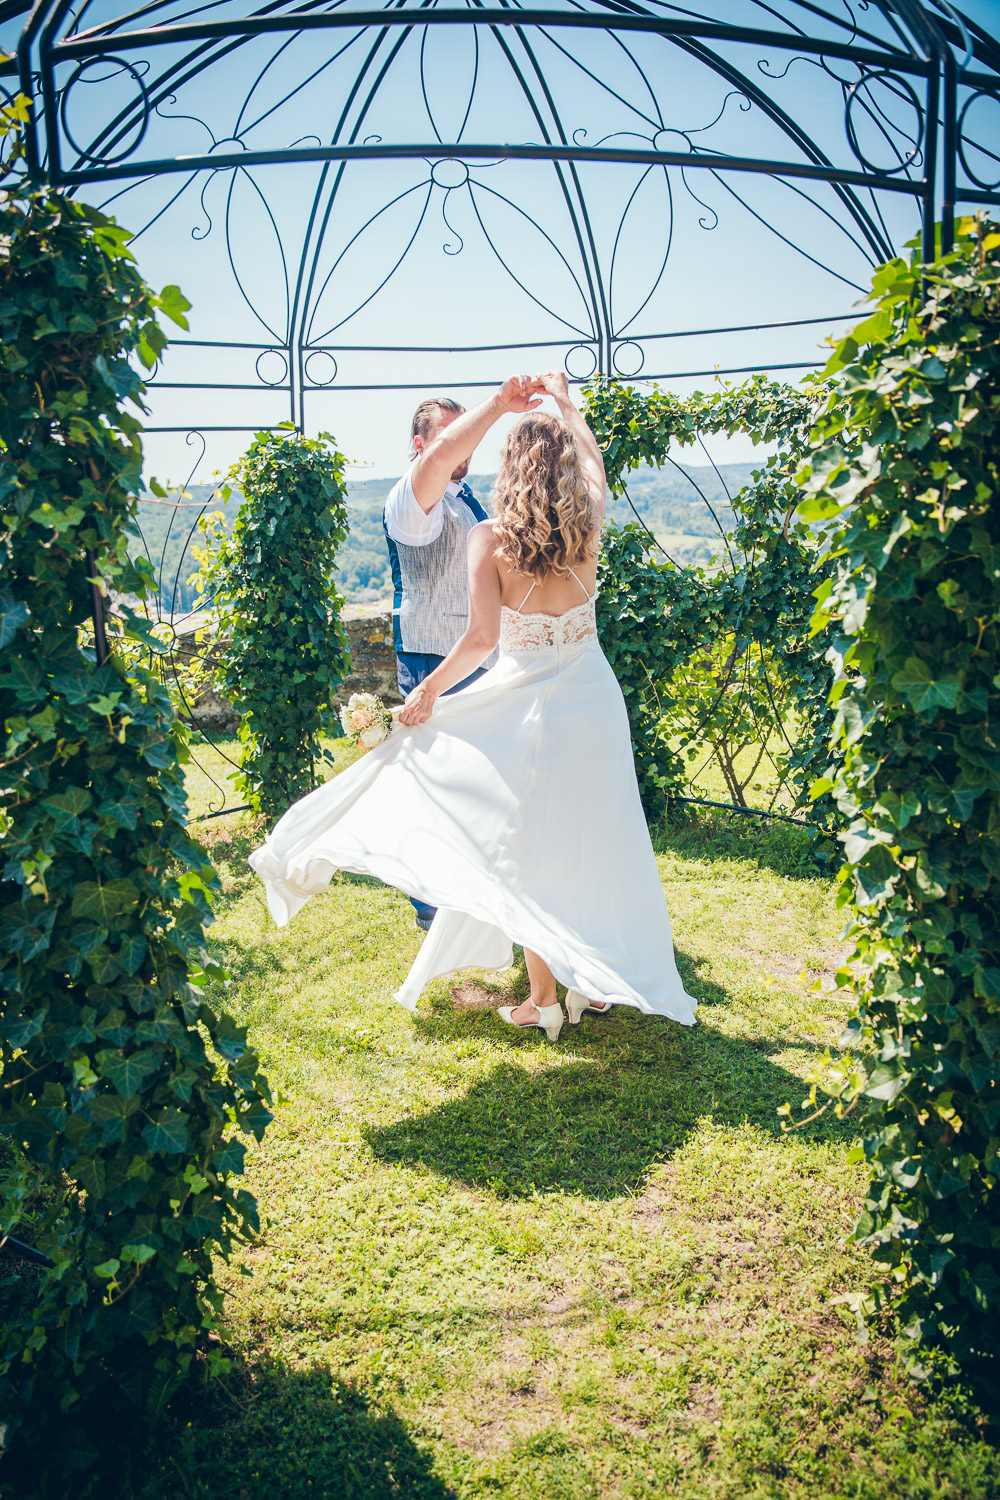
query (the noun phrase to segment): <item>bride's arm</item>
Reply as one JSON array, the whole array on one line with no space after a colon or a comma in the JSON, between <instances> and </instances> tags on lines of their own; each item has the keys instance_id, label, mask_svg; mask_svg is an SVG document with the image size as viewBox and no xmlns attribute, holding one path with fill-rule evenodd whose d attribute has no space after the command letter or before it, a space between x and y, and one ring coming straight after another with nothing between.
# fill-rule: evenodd
<instances>
[{"instance_id":1,"label":"bride's arm","mask_svg":"<svg viewBox=\"0 0 1000 1500\"><path fill-rule=\"evenodd\" d=\"M570 429L576 442L582 468L586 477L597 523L603 523L606 505L606 475L602 453L591 430L569 396L567 380L563 370L535 376L535 388L544 390L554 398L560 415Z\"/></svg>"},{"instance_id":2,"label":"bride's arm","mask_svg":"<svg viewBox=\"0 0 1000 1500\"><path fill-rule=\"evenodd\" d=\"M492 521L478 523L471 531L468 539L469 623L465 632L440 665L408 695L398 717L404 725L416 725L428 719L438 696L472 673L494 649L499 639L501 596L500 579L495 557L495 546Z\"/></svg>"},{"instance_id":3,"label":"bride's arm","mask_svg":"<svg viewBox=\"0 0 1000 1500\"><path fill-rule=\"evenodd\" d=\"M531 380L524 376L509 376L494 394L469 411L462 412L446 425L429 446L421 451L411 471L411 483L415 500L426 513L432 511L440 501L453 472L470 459L479 443L491 426L501 417L510 413L523 413L539 405L541 401L534 399Z\"/></svg>"}]
</instances>

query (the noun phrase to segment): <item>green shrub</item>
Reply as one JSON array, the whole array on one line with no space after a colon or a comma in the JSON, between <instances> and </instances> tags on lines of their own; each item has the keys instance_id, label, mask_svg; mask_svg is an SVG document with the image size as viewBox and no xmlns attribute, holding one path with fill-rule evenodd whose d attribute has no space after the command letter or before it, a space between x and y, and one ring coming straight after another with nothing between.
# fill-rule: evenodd
<instances>
[{"instance_id":1,"label":"green shrub","mask_svg":"<svg viewBox=\"0 0 1000 1500\"><path fill-rule=\"evenodd\" d=\"M837 668L834 764L816 792L835 795L848 824L839 900L852 909L862 1007L849 1032L871 1058L816 1082L844 1108L862 1098L872 1104L862 1149L872 1169L871 1189L854 1235L892 1272L879 1299L896 1307L905 1346L938 1344L965 1362L1000 1348L1000 763L1000 306L1000 231L980 218L962 223L958 250L926 267L894 259L874 277L876 311L839 344L829 368L838 383L816 428L814 450L801 475L812 493L799 511L808 521L835 523L836 574L821 592L815 627L832 633Z\"/></svg>"},{"instance_id":2,"label":"green shrub","mask_svg":"<svg viewBox=\"0 0 1000 1500\"><path fill-rule=\"evenodd\" d=\"M597 623L601 644L621 688L629 718L633 753L640 793L647 818L655 822L663 817L666 797L680 793L683 785L683 761L674 753L661 730L664 688L681 662L704 635L713 612L711 594L698 579L650 556L644 528L633 522L622 528L605 528L598 573Z\"/></svg>"},{"instance_id":3,"label":"green shrub","mask_svg":"<svg viewBox=\"0 0 1000 1500\"><path fill-rule=\"evenodd\" d=\"M202 523L210 538L201 555L200 582L218 615L217 686L240 713L241 773L234 781L253 809L273 817L316 785L315 762L323 758L320 736L341 734L333 697L350 668L350 651L339 616L343 602L334 584L337 552L349 529L343 459L328 433L311 440L293 432L261 432L228 477L244 496L231 536L209 516Z\"/></svg>"},{"instance_id":4,"label":"green shrub","mask_svg":"<svg viewBox=\"0 0 1000 1500\"><path fill-rule=\"evenodd\" d=\"M111 654L102 666L83 644L95 588L104 596L143 593L151 580L126 559L142 460L139 421L123 404L141 408L142 384L128 356L151 366L167 342L156 318L164 313L183 325L184 301L175 287L154 296L137 274L123 229L91 207L33 187L14 174L0 203L0 662L0 703L6 744L0 775L0 819L5 857L0 888L0 1131L14 1150L3 1184L0 1234L23 1224L50 1261L33 1302L21 1303L0 1333L0 1410L8 1452L0 1462L0 1481L33 1475L31 1493L87 1489L75 1472L93 1460L100 1422L114 1421L119 1397L154 1417L204 1344L219 1312L211 1259L257 1223L254 1199L235 1185L244 1161L240 1130L264 1131L267 1089L241 1031L205 1003L205 973L220 977L204 949L212 866L184 829L183 743L167 694L151 675L135 667L129 676L113 650L123 631L143 632L128 610L111 622ZM16 142L16 106L3 110L1 131Z\"/></svg>"},{"instance_id":5,"label":"green shrub","mask_svg":"<svg viewBox=\"0 0 1000 1500\"><path fill-rule=\"evenodd\" d=\"M700 758L709 745L734 803L743 805L757 766L738 757L751 744L771 759L779 782L800 805L825 762L831 714L826 700L832 675L826 657L827 640L809 637L814 593L828 570L813 527L792 517L801 493L794 479L823 388L796 389L755 376L740 387L681 398L657 388L647 395L617 381L600 379L588 387L586 415L603 448L611 492L624 493L628 472L643 463L662 466L674 444L691 445L705 433L742 433L778 448L731 502L737 523L727 543L729 559L708 570L656 559L650 534L637 523L607 533L599 581L598 621L603 648L618 676L629 712L639 781L647 814L662 816L665 797L678 796L685 785L684 756ZM825 822L833 809L823 805L815 813Z\"/></svg>"}]
</instances>

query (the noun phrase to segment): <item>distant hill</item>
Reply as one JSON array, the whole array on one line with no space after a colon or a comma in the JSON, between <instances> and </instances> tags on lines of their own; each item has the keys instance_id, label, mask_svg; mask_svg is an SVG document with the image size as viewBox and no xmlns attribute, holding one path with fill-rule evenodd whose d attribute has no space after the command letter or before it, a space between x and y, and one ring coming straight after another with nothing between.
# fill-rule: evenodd
<instances>
[{"instance_id":1,"label":"distant hill","mask_svg":"<svg viewBox=\"0 0 1000 1500\"><path fill-rule=\"evenodd\" d=\"M620 525L639 516L678 561L708 563L721 543L720 528L729 533L734 526L731 498L749 481L755 464L696 466L684 463L680 469L670 465L660 471L645 467L634 472L628 486L629 500L617 499L609 506L608 517ZM203 508L222 511L230 525L238 510L241 497L235 492L226 504L213 497L213 485L191 485L181 503L157 501L150 496L139 503L142 542L132 552L145 551L160 582L162 608L186 611L194 607L196 592L188 580L198 565L195 553L201 542L200 533L189 534ZM381 518L385 499L396 478L373 478L349 483L350 533L339 556L338 583L349 602L366 602L391 595L391 579ZM469 484L489 510L493 475L469 475Z\"/></svg>"}]
</instances>

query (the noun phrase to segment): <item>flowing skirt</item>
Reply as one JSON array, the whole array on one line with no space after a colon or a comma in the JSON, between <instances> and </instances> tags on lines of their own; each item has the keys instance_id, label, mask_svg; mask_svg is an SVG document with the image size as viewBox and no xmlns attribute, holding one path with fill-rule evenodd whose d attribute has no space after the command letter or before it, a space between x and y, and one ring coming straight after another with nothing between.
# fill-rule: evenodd
<instances>
[{"instance_id":1,"label":"flowing skirt","mask_svg":"<svg viewBox=\"0 0 1000 1500\"><path fill-rule=\"evenodd\" d=\"M513 963L513 942L539 953L560 982L595 1000L629 1005L692 1025L696 1002L686 994L676 967L668 913L637 789L627 716L619 686L594 636L526 654L503 654L494 668L461 692L439 699L428 722L412 728L397 725L388 740L288 809L249 863L264 881L270 913L281 927L340 870L371 875L439 909L396 999L411 1010L429 981L464 968L501 969Z\"/></svg>"}]
</instances>

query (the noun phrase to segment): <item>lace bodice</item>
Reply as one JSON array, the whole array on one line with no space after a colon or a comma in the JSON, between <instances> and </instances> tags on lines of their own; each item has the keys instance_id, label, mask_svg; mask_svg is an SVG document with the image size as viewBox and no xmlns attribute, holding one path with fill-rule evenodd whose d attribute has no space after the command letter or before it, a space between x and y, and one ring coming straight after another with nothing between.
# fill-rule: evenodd
<instances>
[{"instance_id":1,"label":"lace bodice","mask_svg":"<svg viewBox=\"0 0 1000 1500\"><path fill-rule=\"evenodd\" d=\"M539 613L524 614L508 606L501 606L500 651L506 654L535 654L555 647L580 643L590 637L596 638L595 598L588 598L558 616Z\"/></svg>"}]
</instances>

